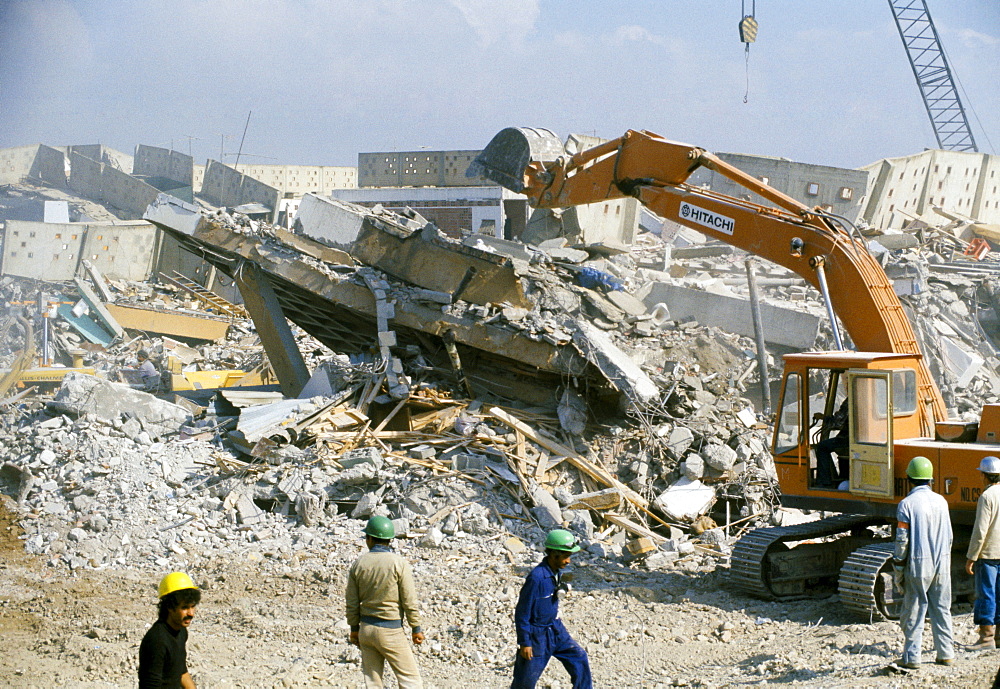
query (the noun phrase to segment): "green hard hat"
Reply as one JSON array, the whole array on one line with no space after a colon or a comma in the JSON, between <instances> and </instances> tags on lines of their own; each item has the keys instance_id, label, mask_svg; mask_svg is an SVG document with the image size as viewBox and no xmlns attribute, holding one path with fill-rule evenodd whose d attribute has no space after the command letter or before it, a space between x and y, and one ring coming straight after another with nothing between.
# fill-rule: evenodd
<instances>
[{"instance_id":1,"label":"green hard hat","mask_svg":"<svg viewBox=\"0 0 1000 689\"><path fill-rule=\"evenodd\" d=\"M562 529L555 529L548 532L544 546L547 549L563 551L573 553L580 551L580 547L576 542L576 537L569 531Z\"/></svg>"},{"instance_id":2,"label":"green hard hat","mask_svg":"<svg viewBox=\"0 0 1000 689\"><path fill-rule=\"evenodd\" d=\"M395 537L395 529L392 521L386 517L382 516L372 516L368 521L364 531L365 534L374 538L385 540L390 540Z\"/></svg>"},{"instance_id":3,"label":"green hard hat","mask_svg":"<svg viewBox=\"0 0 1000 689\"><path fill-rule=\"evenodd\" d=\"M933 478L933 467L931 462L928 458L921 456L917 456L910 461L907 467L907 476L912 479L923 480L929 480Z\"/></svg>"}]
</instances>

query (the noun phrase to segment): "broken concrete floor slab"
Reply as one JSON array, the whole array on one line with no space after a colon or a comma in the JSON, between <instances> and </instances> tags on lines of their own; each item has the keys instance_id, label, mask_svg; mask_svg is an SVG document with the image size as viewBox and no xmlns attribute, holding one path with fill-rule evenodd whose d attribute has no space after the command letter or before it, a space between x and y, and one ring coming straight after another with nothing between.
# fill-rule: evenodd
<instances>
[{"instance_id":1,"label":"broken concrete floor slab","mask_svg":"<svg viewBox=\"0 0 1000 689\"><path fill-rule=\"evenodd\" d=\"M268 244L259 239L209 223L191 235L175 233L182 244L197 252L207 249L209 260L217 260L219 269L229 270L241 260L252 261L269 281L286 316L336 351L359 352L367 350L377 337L378 299L369 288L288 247ZM573 348L554 344L543 339L532 339L519 331L486 323L473 315L453 315L407 298L407 288L394 288L392 325L401 344L421 343L421 333L439 338L449 331L460 351L464 348L475 352L480 367L474 383L490 385L489 362L496 361L496 384L510 395L528 395L527 399L537 401L552 393L553 388L545 380L546 375L584 375L594 382L596 389L613 389L600 366L591 367ZM641 400L647 392L641 382L642 374L622 353L614 354L615 346L606 338L595 335L603 354L594 359L625 373L617 383L632 388ZM434 248L436 244L410 239L414 249ZM450 250L441 249L447 257L455 256ZM517 381L508 381L512 375L519 377Z\"/></svg>"},{"instance_id":2,"label":"broken concrete floor slab","mask_svg":"<svg viewBox=\"0 0 1000 689\"><path fill-rule=\"evenodd\" d=\"M159 399L151 394L133 389L127 385L104 380L93 376L69 372L63 379L62 386L49 405L56 411L75 415L92 414L104 419L128 417L137 419L145 431L153 438L176 433L182 425L190 421L190 415L187 409Z\"/></svg>"},{"instance_id":3,"label":"broken concrete floor slab","mask_svg":"<svg viewBox=\"0 0 1000 689\"><path fill-rule=\"evenodd\" d=\"M727 296L667 283L650 283L639 292L639 296L650 310L662 302L669 310L670 318L677 321L693 320L702 325L718 327L748 337L754 337L750 300ZM797 349L807 349L814 346L818 334L821 317L801 311L762 302L761 311L765 341Z\"/></svg>"}]
</instances>

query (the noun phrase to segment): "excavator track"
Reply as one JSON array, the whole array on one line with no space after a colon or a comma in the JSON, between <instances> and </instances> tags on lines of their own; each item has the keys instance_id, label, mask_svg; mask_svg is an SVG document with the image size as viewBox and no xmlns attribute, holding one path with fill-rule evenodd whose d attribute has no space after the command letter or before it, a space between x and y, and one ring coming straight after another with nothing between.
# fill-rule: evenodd
<instances>
[{"instance_id":1,"label":"excavator track","mask_svg":"<svg viewBox=\"0 0 1000 689\"><path fill-rule=\"evenodd\" d=\"M805 544L790 549L785 543L819 539L886 523L883 518L858 515L840 515L816 521L789 526L757 529L742 537L734 547L731 558L730 580L735 588L759 598L790 600L829 594L829 588L820 588L812 585L819 580L836 580L840 567L851 550L871 542L870 538L861 543L850 537L827 543Z\"/></svg>"},{"instance_id":2,"label":"excavator track","mask_svg":"<svg viewBox=\"0 0 1000 689\"><path fill-rule=\"evenodd\" d=\"M896 597L893 590L891 561L894 546L892 542L870 544L851 553L842 566L838 582L838 591L840 600L846 607L874 620L883 619L895 620L899 618L899 605L902 599Z\"/></svg>"}]
</instances>

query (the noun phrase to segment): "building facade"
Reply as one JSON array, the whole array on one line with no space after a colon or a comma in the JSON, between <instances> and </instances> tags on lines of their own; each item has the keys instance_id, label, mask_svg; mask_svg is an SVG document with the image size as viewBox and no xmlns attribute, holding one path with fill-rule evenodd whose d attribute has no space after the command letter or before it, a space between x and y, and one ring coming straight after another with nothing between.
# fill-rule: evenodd
<instances>
[{"instance_id":1,"label":"building facade","mask_svg":"<svg viewBox=\"0 0 1000 689\"><path fill-rule=\"evenodd\" d=\"M423 150L406 152L374 152L358 154L357 187L424 187L428 186L443 187L492 186L496 184L482 177L466 178L466 171L480 150L463 150L435 151Z\"/></svg>"},{"instance_id":2,"label":"building facade","mask_svg":"<svg viewBox=\"0 0 1000 689\"><path fill-rule=\"evenodd\" d=\"M926 219L932 224L941 223L941 218L932 212L934 207L984 223L1000 223L1000 157L981 153L928 149L923 152L903 157L883 159L864 167L870 174L863 216L870 225L881 228L900 228L915 218L934 215Z\"/></svg>"},{"instance_id":3,"label":"building facade","mask_svg":"<svg viewBox=\"0 0 1000 689\"><path fill-rule=\"evenodd\" d=\"M336 189L357 188L357 169L349 166L319 166L250 164L239 166L239 172L281 192L282 197L299 199L306 193L325 195ZM197 165L194 168L194 188L201 190L204 183L205 166Z\"/></svg>"},{"instance_id":4,"label":"building facade","mask_svg":"<svg viewBox=\"0 0 1000 689\"><path fill-rule=\"evenodd\" d=\"M510 239L518 238L524 229L528 213L527 198L495 185L478 187L398 187L346 189L335 190L329 194L331 198L370 207L377 205L398 212L410 208L429 220L445 233L456 238L461 236L463 230Z\"/></svg>"},{"instance_id":5,"label":"building facade","mask_svg":"<svg viewBox=\"0 0 1000 689\"><path fill-rule=\"evenodd\" d=\"M811 208L818 207L854 222L861 214L869 174L867 170L857 170L795 162L784 158L728 153L716 153L718 158ZM774 205L718 173L701 167L689 179L690 184L707 187L713 191L768 206Z\"/></svg>"}]
</instances>

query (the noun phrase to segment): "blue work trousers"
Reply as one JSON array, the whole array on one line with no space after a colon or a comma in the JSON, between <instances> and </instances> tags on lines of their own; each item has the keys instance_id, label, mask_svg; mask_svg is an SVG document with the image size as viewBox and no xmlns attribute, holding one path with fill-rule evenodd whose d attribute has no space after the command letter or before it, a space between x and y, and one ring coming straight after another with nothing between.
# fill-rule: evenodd
<instances>
[{"instance_id":1,"label":"blue work trousers","mask_svg":"<svg viewBox=\"0 0 1000 689\"><path fill-rule=\"evenodd\" d=\"M975 624L981 626L991 626L1000 624L1000 610L997 603L1000 598L1000 560L977 560L974 566L974 570L976 597L973 610Z\"/></svg>"},{"instance_id":2,"label":"blue work trousers","mask_svg":"<svg viewBox=\"0 0 1000 689\"><path fill-rule=\"evenodd\" d=\"M592 689L592 680L588 657L585 650L572 639L565 626L557 619L553 625L545 627L532 627L530 642L534 657L530 660L526 660L518 653L515 660L514 673L511 689L533 689L551 657L556 657L563 665L569 674L572 682L572 689Z\"/></svg>"}]
</instances>

